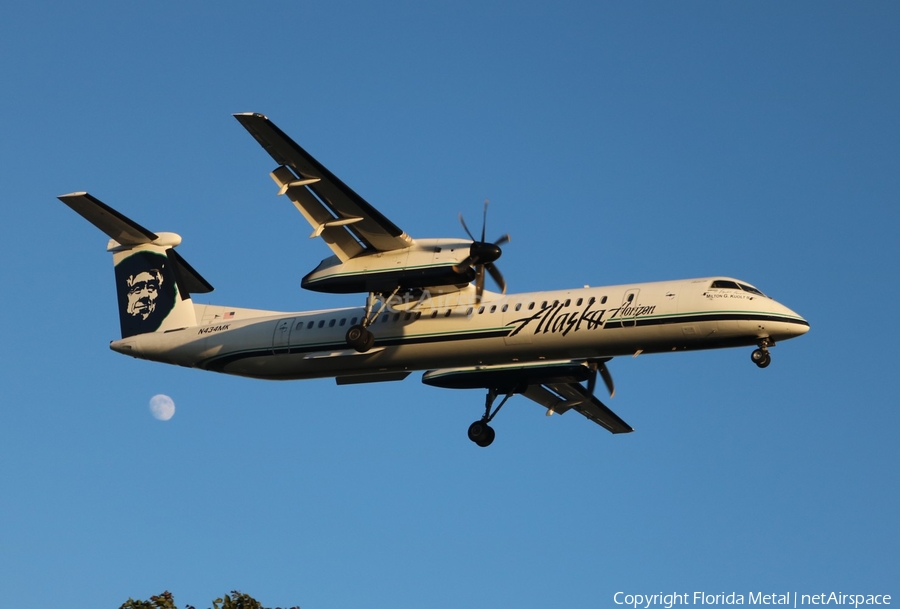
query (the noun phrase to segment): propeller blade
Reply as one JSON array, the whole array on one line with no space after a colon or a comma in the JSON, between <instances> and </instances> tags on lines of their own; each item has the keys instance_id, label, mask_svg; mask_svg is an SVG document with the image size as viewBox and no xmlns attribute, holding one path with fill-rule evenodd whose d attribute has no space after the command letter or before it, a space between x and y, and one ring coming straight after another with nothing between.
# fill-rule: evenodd
<instances>
[{"instance_id":1,"label":"propeller blade","mask_svg":"<svg viewBox=\"0 0 900 609\"><path fill-rule=\"evenodd\" d=\"M589 362L590 375L587 381L587 390L588 394L593 395L595 390L598 368L597 362Z\"/></svg>"},{"instance_id":2,"label":"propeller blade","mask_svg":"<svg viewBox=\"0 0 900 609\"><path fill-rule=\"evenodd\" d=\"M458 216L463 229L471 240L470 255L452 267L455 273L463 274L474 265L476 294L476 298L480 303L483 294L486 270L505 295L506 291L506 282L502 275L493 262L499 258L502 252L499 246L510 241L510 234L504 234L493 243L485 242L486 228L486 221L489 202L487 198L484 203L482 228L480 241L475 239L465 222L462 213Z\"/></svg>"},{"instance_id":3,"label":"propeller blade","mask_svg":"<svg viewBox=\"0 0 900 609\"><path fill-rule=\"evenodd\" d=\"M484 266L494 281L498 286L501 290L501 294L506 294L506 284L504 279L502 275L496 266L492 263L489 263Z\"/></svg>"},{"instance_id":4,"label":"propeller blade","mask_svg":"<svg viewBox=\"0 0 900 609\"><path fill-rule=\"evenodd\" d=\"M588 364L591 373L587 381L587 390L589 394L593 395L595 390L598 371L604 382L609 392L610 397L614 397L615 391L613 380L606 364L602 361L589 361Z\"/></svg>"},{"instance_id":5,"label":"propeller blade","mask_svg":"<svg viewBox=\"0 0 900 609\"><path fill-rule=\"evenodd\" d=\"M605 363L601 363L599 366L599 371L609 392L611 399L615 394L615 389L612 377Z\"/></svg>"},{"instance_id":6,"label":"propeller blade","mask_svg":"<svg viewBox=\"0 0 900 609\"><path fill-rule=\"evenodd\" d=\"M470 255L466 258L455 265L454 264L452 268L454 272L461 274L465 273L471 266L475 261L475 257Z\"/></svg>"},{"instance_id":7,"label":"propeller blade","mask_svg":"<svg viewBox=\"0 0 900 609\"><path fill-rule=\"evenodd\" d=\"M459 217L459 219L466 233L474 243L475 239L464 221L462 214L460 212Z\"/></svg>"}]
</instances>

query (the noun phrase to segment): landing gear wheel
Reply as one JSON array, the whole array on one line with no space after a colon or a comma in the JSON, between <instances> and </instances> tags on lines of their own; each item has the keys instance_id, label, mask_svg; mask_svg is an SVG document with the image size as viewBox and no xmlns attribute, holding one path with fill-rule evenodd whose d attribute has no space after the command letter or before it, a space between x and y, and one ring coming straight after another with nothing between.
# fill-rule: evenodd
<instances>
[{"instance_id":1,"label":"landing gear wheel","mask_svg":"<svg viewBox=\"0 0 900 609\"><path fill-rule=\"evenodd\" d=\"M364 327L360 325L355 325L350 327L346 334L346 343L352 348L361 353L367 352L374 345L374 335Z\"/></svg>"},{"instance_id":2,"label":"landing gear wheel","mask_svg":"<svg viewBox=\"0 0 900 609\"><path fill-rule=\"evenodd\" d=\"M768 366L771 362L771 357L767 350L757 349L752 352L751 356L751 360L760 368L764 368Z\"/></svg>"},{"instance_id":3,"label":"landing gear wheel","mask_svg":"<svg viewBox=\"0 0 900 609\"><path fill-rule=\"evenodd\" d=\"M469 426L468 433L469 439L481 447L487 447L494 441L495 433L493 429L485 421L476 421Z\"/></svg>"}]
</instances>

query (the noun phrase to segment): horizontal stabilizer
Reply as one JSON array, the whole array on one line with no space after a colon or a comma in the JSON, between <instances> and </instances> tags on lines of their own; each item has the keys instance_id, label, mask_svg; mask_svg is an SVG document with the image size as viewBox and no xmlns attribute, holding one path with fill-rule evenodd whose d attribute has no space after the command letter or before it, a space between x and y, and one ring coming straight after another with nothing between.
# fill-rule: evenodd
<instances>
[{"instance_id":1,"label":"horizontal stabilizer","mask_svg":"<svg viewBox=\"0 0 900 609\"><path fill-rule=\"evenodd\" d=\"M118 245L110 244L110 248L122 246L127 250L150 244L161 248L171 263L174 273L174 278L183 298L188 298L191 293L209 293L215 288L206 280L173 248L181 243L181 237L172 233L155 233L145 228L86 192L77 192L59 196L59 199L111 238Z\"/></svg>"},{"instance_id":2,"label":"horizontal stabilizer","mask_svg":"<svg viewBox=\"0 0 900 609\"><path fill-rule=\"evenodd\" d=\"M76 192L57 197L67 205L114 240L123 245L138 245L152 242L158 239L157 235L121 214L86 192Z\"/></svg>"},{"instance_id":3,"label":"horizontal stabilizer","mask_svg":"<svg viewBox=\"0 0 900 609\"><path fill-rule=\"evenodd\" d=\"M170 248L165 252L175 267L176 275L176 279L184 294L208 293L214 290L213 286L206 280L173 248Z\"/></svg>"},{"instance_id":4,"label":"horizontal stabilizer","mask_svg":"<svg viewBox=\"0 0 900 609\"><path fill-rule=\"evenodd\" d=\"M59 196L60 200L111 238L106 248L113 255L122 337L158 331L162 332L196 325L196 315L190 298L192 293L207 293L213 291L213 286L200 275L174 248L181 243L181 237L173 233L155 233L145 228L86 192L77 192Z\"/></svg>"}]
</instances>

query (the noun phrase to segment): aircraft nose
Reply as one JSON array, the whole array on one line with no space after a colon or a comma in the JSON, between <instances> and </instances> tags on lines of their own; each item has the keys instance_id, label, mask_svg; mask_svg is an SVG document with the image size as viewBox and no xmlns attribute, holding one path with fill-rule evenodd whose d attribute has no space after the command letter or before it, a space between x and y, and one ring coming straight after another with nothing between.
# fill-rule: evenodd
<instances>
[{"instance_id":1,"label":"aircraft nose","mask_svg":"<svg viewBox=\"0 0 900 609\"><path fill-rule=\"evenodd\" d=\"M810 324L806 319L787 307L781 305L784 310L784 313L793 320L789 324L789 329L791 337L800 336L807 333L810 328Z\"/></svg>"}]
</instances>

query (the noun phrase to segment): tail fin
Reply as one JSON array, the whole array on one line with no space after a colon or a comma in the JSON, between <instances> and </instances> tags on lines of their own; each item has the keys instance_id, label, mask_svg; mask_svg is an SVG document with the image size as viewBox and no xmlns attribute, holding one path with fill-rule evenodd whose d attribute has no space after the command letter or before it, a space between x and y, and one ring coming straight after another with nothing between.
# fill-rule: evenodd
<instances>
[{"instance_id":1,"label":"tail fin","mask_svg":"<svg viewBox=\"0 0 900 609\"><path fill-rule=\"evenodd\" d=\"M144 333L164 331L194 326L197 322L190 294L211 292L214 288L194 270L174 249L181 241L181 237L173 233L153 233L103 203L88 193L80 192L59 196L60 200L97 227L111 238L107 248L113 255L122 338Z\"/></svg>"}]
</instances>

